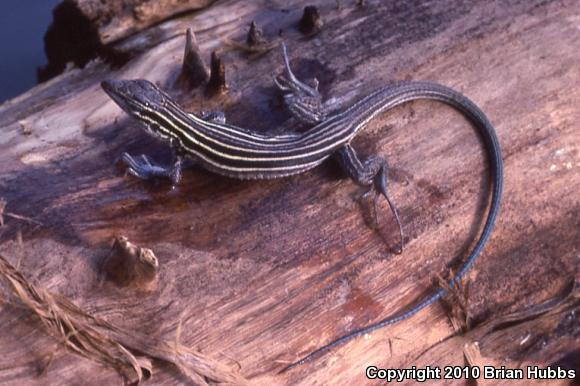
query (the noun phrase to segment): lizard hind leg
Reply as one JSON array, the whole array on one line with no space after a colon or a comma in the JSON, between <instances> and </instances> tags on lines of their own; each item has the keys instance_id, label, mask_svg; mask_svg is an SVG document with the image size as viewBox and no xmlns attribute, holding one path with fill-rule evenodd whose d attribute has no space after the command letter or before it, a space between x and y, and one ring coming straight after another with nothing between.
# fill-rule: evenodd
<instances>
[{"instance_id":1,"label":"lizard hind leg","mask_svg":"<svg viewBox=\"0 0 580 386\"><path fill-rule=\"evenodd\" d=\"M322 105L322 98L318 90L318 80L314 77L308 84L299 80L292 71L290 67L286 46L282 44L283 57L285 68L283 74L274 77L274 81L279 90L284 94L284 103L293 116L302 122L315 125L323 121L326 117L326 112Z\"/></svg>"},{"instance_id":2,"label":"lizard hind leg","mask_svg":"<svg viewBox=\"0 0 580 386\"><path fill-rule=\"evenodd\" d=\"M386 183L387 163L383 160L384 163L381 166L378 172L375 176L375 187L378 193L382 194L386 200L392 212L399 229L399 234L400 242L399 249L396 253L400 254L403 252L404 240L404 236L402 226L398 212L396 207L388 195L386 187ZM375 216L377 212L377 208L378 194L374 198Z\"/></svg>"},{"instance_id":3,"label":"lizard hind leg","mask_svg":"<svg viewBox=\"0 0 580 386\"><path fill-rule=\"evenodd\" d=\"M345 172L351 178L360 185L369 186L373 186L375 194L374 201L374 208L375 220L378 224L378 201L379 195L382 195L386 200L392 212L399 229L400 244L397 253L403 253L404 237L401 221L396 207L390 198L387 192L387 174L388 166L386 160L378 156L372 157L363 162L358 157L355 150L349 143L344 146L336 151L336 157Z\"/></svg>"}]
</instances>

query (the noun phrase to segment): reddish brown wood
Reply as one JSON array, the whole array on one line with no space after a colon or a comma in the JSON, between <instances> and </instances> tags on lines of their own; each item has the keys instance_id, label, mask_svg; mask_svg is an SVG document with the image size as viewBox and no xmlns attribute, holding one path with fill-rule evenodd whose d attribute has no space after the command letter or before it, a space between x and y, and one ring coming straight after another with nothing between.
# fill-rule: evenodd
<instances>
[{"instance_id":1,"label":"reddish brown wood","mask_svg":"<svg viewBox=\"0 0 580 386\"><path fill-rule=\"evenodd\" d=\"M0 252L34 284L71 299L81 308L116 325L156 338L174 340L211 358L254 383L287 384L369 384L363 373L369 364L385 367L464 365L466 349L472 362L511 366L578 366L577 301L563 300L550 311L491 333L483 327L509 313L529 308L560 293L577 273L580 206L579 140L577 124L580 120L580 51L572 49L580 39L580 5L574 1L548 2L538 0L503 2L423 2L416 7L396 2L368 2L362 7L331 1L318 6L325 26L314 38L305 40L296 27L308 2L297 1L284 8L263 8L252 2L224 1L198 13L162 23L118 44L120 48L153 46L116 71L97 60L82 70L74 69L0 106L0 196L7 201L4 211L24 218L5 217L0 233ZM145 183L127 176L113 161L123 152L152 154L156 160L169 159L168 150L144 134L101 90L98 83L105 78L146 78L163 86L189 110L225 110L229 122L264 132L274 131L289 117L279 104L269 75L283 67L276 49L256 59L235 51L221 53L228 79L228 93L208 100L202 89L187 93L172 87L180 71L186 26L193 26L203 55L220 48L225 37L242 41L253 19L271 41L281 30L299 77L317 76L324 96L343 96L350 101L393 79L424 79L446 84L466 94L486 112L498 131L505 162L505 197L493 236L466 281L470 333L461 333L462 323L453 326L439 302L409 320L355 340L306 365L279 375L284 365L348 331L380 319L412 302L431 288L435 279L462 258L481 225L488 197L485 157L480 140L461 115L435 102L414 102L375 119L353 143L363 155L380 154L390 160L390 193L398 205L408 238L403 256L390 253L397 244L397 227L386 213L378 230L372 228L371 203L359 197L366 191L346 179L331 162L309 173L284 180L239 182L194 169L187 172L179 189ZM0 313L0 348L6 365L0 366L0 383L118 383L117 373L62 349L27 311L3 304ZM99 287L98 265L109 252L111 240L119 234L154 252L160 264L157 290L144 294L106 282ZM184 378L170 366L153 360L153 383L174 385ZM461 334L445 341L458 328ZM53 361L41 375L49 356Z\"/></svg>"}]
</instances>

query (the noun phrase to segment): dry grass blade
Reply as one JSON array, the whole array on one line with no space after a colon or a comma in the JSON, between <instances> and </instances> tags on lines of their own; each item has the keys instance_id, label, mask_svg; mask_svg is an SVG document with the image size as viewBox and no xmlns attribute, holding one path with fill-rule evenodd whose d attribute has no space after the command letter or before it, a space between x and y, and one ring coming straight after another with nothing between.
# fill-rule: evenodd
<instances>
[{"instance_id":1,"label":"dry grass blade","mask_svg":"<svg viewBox=\"0 0 580 386\"><path fill-rule=\"evenodd\" d=\"M13 213L7 212L5 210L7 203L7 201L2 198L0 198L0 227L4 225L4 216L27 222L42 226L43 224L40 222L31 218Z\"/></svg>"},{"instance_id":2,"label":"dry grass blade","mask_svg":"<svg viewBox=\"0 0 580 386\"><path fill-rule=\"evenodd\" d=\"M180 347L177 353L174 343L153 341L150 337L122 330L101 319L88 314L66 298L51 293L32 284L0 254L0 279L5 285L0 288L13 305L25 308L36 315L44 325L47 332L61 342L67 349L84 357L115 369L129 382L138 383L151 375L152 368L151 361L155 359L170 363L195 384L206 384L206 379L216 382L223 382L231 384L247 384L246 380L236 373L232 372L229 367L190 349Z\"/></svg>"},{"instance_id":3,"label":"dry grass blade","mask_svg":"<svg viewBox=\"0 0 580 386\"><path fill-rule=\"evenodd\" d=\"M140 382L143 378L143 371L136 357L121 345L109 337L90 323L92 318L66 299L51 295L46 291L37 288L30 283L12 266L0 255L0 275L9 285L18 301L29 310L38 316L48 332L70 350L85 357L114 368L128 380L132 382Z\"/></svg>"}]
</instances>

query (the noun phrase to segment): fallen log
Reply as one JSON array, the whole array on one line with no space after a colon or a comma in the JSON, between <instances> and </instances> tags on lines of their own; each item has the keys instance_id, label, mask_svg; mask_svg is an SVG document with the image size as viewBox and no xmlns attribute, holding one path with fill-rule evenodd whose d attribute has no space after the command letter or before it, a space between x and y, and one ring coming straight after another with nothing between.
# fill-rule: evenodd
<instances>
[{"instance_id":1,"label":"fallen log","mask_svg":"<svg viewBox=\"0 0 580 386\"><path fill-rule=\"evenodd\" d=\"M391 3L352 4L329 2L318 7L323 23L315 34L304 35L298 28L306 2L297 1L283 8L223 1L201 11L163 22L116 44L131 57L121 68L112 68L99 58L82 69L70 68L61 75L0 106L0 196L5 200L3 225L0 229L0 252L29 282L71 300L83 311L114 326L195 350L253 383L296 384L368 383L366 367L399 368L492 363L520 369L528 366L578 368L574 358L580 347L576 334L578 304L564 291L577 273L579 190L577 123L580 119L579 52L571 49L580 36L574 16L580 12L577 2L487 2L467 5L454 2L423 2L414 7ZM101 80L144 78L159 84L189 111L223 110L231 123L268 134L289 120L268 75L282 70L280 53L274 49L256 57L223 42L229 39L243 43L253 20L269 42L282 36L289 47L291 64L301 78L318 77L324 97L339 96L347 103L394 79L426 79L453 87L475 101L494 123L502 146L506 171L504 201L494 234L460 291L405 321L354 340L290 372L278 373L287 365L327 342L403 308L440 284L438 278L457 265L480 228L487 201L486 161L480 140L463 116L435 102L414 102L375 118L353 143L363 155L379 154L390 160L390 194L398 206L407 236L404 255L391 253L397 245L397 228L388 216L373 228L372 202L359 198L365 190L348 181L331 162L309 173L287 179L267 181L234 181L197 169L188 170L181 185L173 191L167 183L149 184L126 175L116 160L124 152L150 155L159 162L169 160L169 150L149 137L101 91ZM0 370L1 383L112 383L119 379L116 371L64 349L27 310L4 304L0 314L0 348L5 365ZM158 265L155 289L146 291L102 279L100 267L109 255L112 239L121 235L155 254ZM206 61L215 50L223 62L228 90L210 97L202 86L191 90L178 84L187 26L195 30L201 55ZM175 384L185 379L170 363L152 359L155 384ZM548 312L523 312L554 297L559 299Z\"/></svg>"}]
</instances>

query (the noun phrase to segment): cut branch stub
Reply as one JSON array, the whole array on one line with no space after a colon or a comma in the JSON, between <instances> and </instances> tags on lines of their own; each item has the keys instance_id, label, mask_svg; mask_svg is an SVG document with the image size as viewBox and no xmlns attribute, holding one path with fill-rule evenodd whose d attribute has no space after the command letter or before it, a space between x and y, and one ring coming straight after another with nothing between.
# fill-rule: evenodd
<instances>
[{"instance_id":1,"label":"cut branch stub","mask_svg":"<svg viewBox=\"0 0 580 386\"><path fill-rule=\"evenodd\" d=\"M197 87L206 82L209 78L209 71L201 56L201 54L195 35L189 27L186 33L186 40L183 60L181 72L176 81L180 86L192 89Z\"/></svg>"},{"instance_id":2,"label":"cut branch stub","mask_svg":"<svg viewBox=\"0 0 580 386\"><path fill-rule=\"evenodd\" d=\"M270 41L263 36L263 32L256 22L252 21L244 43L233 40L227 39L225 41L227 45L233 48L249 54L255 58L256 57L267 52L279 44L275 41Z\"/></svg>"},{"instance_id":3,"label":"cut branch stub","mask_svg":"<svg viewBox=\"0 0 580 386\"><path fill-rule=\"evenodd\" d=\"M218 57L215 51L211 55L211 66L210 79L208 83L207 90L208 95L212 96L218 94L224 93L227 89L226 81L225 76L225 65L222 60Z\"/></svg>"}]
</instances>

